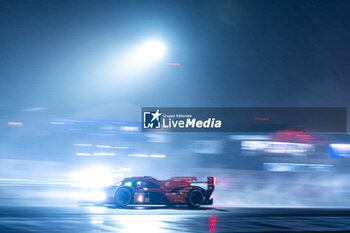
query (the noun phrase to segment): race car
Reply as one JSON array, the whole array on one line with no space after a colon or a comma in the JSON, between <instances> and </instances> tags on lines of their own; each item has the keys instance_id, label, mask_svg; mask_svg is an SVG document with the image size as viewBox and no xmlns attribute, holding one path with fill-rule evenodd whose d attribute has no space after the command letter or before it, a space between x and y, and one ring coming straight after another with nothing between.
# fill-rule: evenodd
<instances>
[{"instance_id":1,"label":"race car","mask_svg":"<svg viewBox=\"0 0 350 233\"><path fill-rule=\"evenodd\" d=\"M142 177L132 177L124 178L121 182L98 191L96 190L90 190L86 191L85 195L94 194L92 195L97 196L101 199L93 204L112 204L118 207L125 207L129 205L162 204L163 205L186 205L190 207L198 207L201 205L213 205L213 199L211 196L215 187L215 177L207 177L207 181L197 181L197 177L176 177L166 180L158 180L149 176ZM199 186L197 186L202 183L206 183L207 185L206 189Z\"/></svg>"}]
</instances>

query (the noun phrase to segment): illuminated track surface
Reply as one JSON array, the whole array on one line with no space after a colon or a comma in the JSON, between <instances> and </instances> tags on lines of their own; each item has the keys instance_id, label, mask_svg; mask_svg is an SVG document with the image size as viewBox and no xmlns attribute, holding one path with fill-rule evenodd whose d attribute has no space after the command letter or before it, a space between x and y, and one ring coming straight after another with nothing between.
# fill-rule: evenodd
<instances>
[{"instance_id":1,"label":"illuminated track surface","mask_svg":"<svg viewBox=\"0 0 350 233\"><path fill-rule=\"evenodd\" d=\"M150 233L165 232L303 232L307 231L318 232L327 232L331 231L346 232L350 232L350 209L306 209L296 208L292 209L268 208L201 208L196 210L181 208L149 207L131 207L127 209L117 209L109 207L88 207L0 207L0 232L120 232Z\"/></svg>"}]
</instances>

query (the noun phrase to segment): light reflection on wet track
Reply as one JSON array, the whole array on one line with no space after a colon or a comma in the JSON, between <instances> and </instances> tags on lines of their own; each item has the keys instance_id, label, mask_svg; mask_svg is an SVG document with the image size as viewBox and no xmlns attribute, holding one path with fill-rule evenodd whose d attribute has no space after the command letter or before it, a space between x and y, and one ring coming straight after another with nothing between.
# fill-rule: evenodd
<instances>
[{"instance_id":1,"label":"light reflection on wet track","mask_svg":"<svg viewBox=\"0 0 350 233\"><path fill-rule=\"evenodd\" d=\"M182 208L148 207L131 207L127 209L117 209L109 207L105 207L86 206L84 207L0 207L0 232L115 232L136 233L141 232L146 233L169 232L287 232L316 231L320 232L339 231L345 232L350 231L350 210L344 209L288 209L226 208L203 208L194 210Z\"/></svg>"}]
</instances>

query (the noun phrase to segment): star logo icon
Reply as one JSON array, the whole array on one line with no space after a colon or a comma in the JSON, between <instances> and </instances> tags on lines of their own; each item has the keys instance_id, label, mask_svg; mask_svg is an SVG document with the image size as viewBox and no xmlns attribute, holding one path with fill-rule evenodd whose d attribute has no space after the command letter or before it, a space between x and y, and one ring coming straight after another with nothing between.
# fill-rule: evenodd
<instances>
[{"instance_id":1,"label":"star logo icon","mask_svg":"<svg viewBox=\"0 0 350 233\"><path fill-rule=\"evenodd\" d=\"M155 120L159 121L159 117L163 114L161 113L159 113L159 109L156 109L158 110L154 113L151 113L153 117L152 118L151 122L153 122Z\"/></svg>"}]
</instances>

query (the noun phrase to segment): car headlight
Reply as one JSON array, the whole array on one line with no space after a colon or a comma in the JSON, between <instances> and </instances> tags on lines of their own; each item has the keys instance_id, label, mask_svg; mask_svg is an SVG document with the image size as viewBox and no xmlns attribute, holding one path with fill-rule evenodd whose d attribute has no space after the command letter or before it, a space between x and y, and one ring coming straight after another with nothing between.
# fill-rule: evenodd
<instances>
[{"instance_id":1,"label":"car headlight","mask_svg":"<svg viewBox=\"0 0 350 233\"><path fill-rule=\"evenodd\" d=\"M113 175L111 169L107 167L95 167L87 169L81 171L77 171L70 173L70 176L75 185L82 187L89 188L97 188L106 187L112 185L114 182Z\"/></svg>"}]
</instances>

